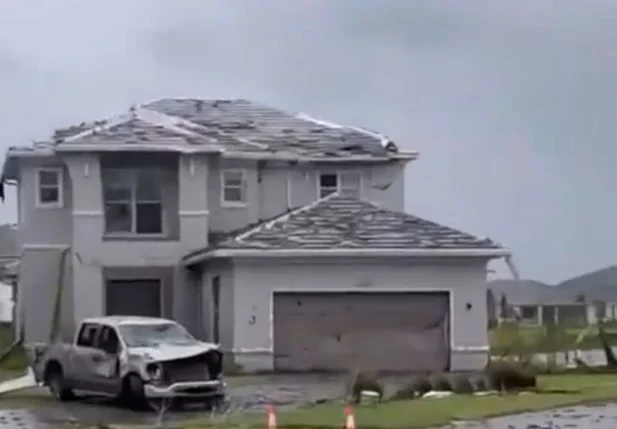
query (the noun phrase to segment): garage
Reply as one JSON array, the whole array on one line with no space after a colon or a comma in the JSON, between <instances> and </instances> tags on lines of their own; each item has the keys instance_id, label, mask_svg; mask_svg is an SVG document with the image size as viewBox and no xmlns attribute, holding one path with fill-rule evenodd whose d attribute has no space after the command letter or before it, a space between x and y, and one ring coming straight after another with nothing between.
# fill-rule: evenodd
<instances>
[{"instance_id":1,"label":"garage","mask_svg":"<svg viewBox=\"0 0 617 429\"><path fill-rule=\"evenodd\" d=\"M161 317L161 279L142 279L120 280L115 279L113 280L107 280L105 296L106 300L106 315L129 315L155 317Z\"/></svg>"},{"instance_id":2,"label":"garage","mask_svg":"<svg viewBox=\"0 0 617 429\"><path fill-rule=\"evenodd\" d=\"M275 370L349 370L357 367L366 370L423 371L441 371L449 369L450 359L450 296L447 292L276 292L273 295L273 332L274 364Z\"/></svg>"}]
</instances>

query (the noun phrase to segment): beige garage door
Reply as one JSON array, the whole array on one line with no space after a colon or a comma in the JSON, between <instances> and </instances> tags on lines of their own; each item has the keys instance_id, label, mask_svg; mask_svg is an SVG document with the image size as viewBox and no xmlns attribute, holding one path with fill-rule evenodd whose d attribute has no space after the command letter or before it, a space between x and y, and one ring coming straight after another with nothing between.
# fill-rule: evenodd
<instances>
[{"instance_id":1,"label":"beige garage door","mask_svg":"<svg viewBox=\"0 0 617 429\"><path fill-rule=\"evenodd\" d=\"M275 293L274 298L274 365L277 370L352 370L359 367L366 370L431 371L447 370L449 366L449 294L445 293Z\"/></svg>"}]
</instances>

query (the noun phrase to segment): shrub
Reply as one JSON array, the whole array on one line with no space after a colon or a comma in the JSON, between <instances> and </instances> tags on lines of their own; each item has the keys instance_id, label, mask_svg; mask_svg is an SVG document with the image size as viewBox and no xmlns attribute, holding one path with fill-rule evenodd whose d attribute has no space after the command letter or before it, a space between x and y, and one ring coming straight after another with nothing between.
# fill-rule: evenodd
<instances>
[{"instance_id":1,"label":"shrub","mask_svg":"<svg viewBox=\"0 0 617 429\"><path fill-rule=\"evenodd\" d=\"M376 374L371 373L367 372L359 372L356 376L351 387L351 395L352 399L356 404L360 402L361 398L361 391L374 391L379 393L379 400L383 399L384 390L384 386L378 378Z\"/></svg>"},{"instance_id":2,"label":"shrub","mask_svg":"<svg viewBox=\"0 0 617 429\"><path fill-rule=\"evenodd\" d=\"M392 397L392 399L396 400L409 399L414 399L417 395L414 387L414 383L407 383L402 387L398 389Z\"/></svg>"},{"instance_id":3,"label":"shrub","mask_svg":"<svg viewBox=\"0 0 617 429\"><path fill-rule=\"evenodd\" d=\"M432 390L432 386L431 381L428 377L424 376L420 376L415 379L411 386L413 391L418 395L423 395L428 392Z\"/></svg>"},{"instance_id":4,"label":"shrub","mask_svg":"<svg viewBox=\"0 0 617 429\"><path fill-rule=\"evenodd\" d=\"M536 374L531 367L527 366L515 361L491 361L487 367L487 373L491 387L496 390L504 390L508 391L515 390L522 390L536 387Z\"/></svg>"},{"instance_id":5,"label":"shrub","mask_svg":"<svg viewBox=\"0 0 617 429\"><path fill-rule=\"evenodd\" d=\"M480 377L475 380L475 390L478 391L487 391L488 389L487 382L486 384L486 380L484 377Z\"/></svg>"},{"instance_id":6,"label":"shrub","mask_svg":"<svg viewBox=\"0 0 617 429\"><path fill-rule=\"evenodd\" d=\"M431 385L433 390L438 391L451 391L452 387L450 382L448 378L445 374L441 374L434 376L431 380Z\"/></svg>"},{"instance_id":7,"label":"shrub","mask_svg":"<svg viewBox=\"0 0 617 429\"><path fill-rule=\"evenodd\" d=\"M469 378L463 374L459 374L454 377L451 382L452 391L459 394L469 394L474 392L474 388Z\"/></svg>"}]
</instances>

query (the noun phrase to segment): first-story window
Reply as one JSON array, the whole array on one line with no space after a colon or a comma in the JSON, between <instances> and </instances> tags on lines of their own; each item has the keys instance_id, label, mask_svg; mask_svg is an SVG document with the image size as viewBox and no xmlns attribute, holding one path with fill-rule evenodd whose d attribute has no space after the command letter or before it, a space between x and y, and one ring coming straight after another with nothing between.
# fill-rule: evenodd
<instances>
[{"instance_id":1,"label":"first-story window","mask_svg":"<svg viewBox=\"0 0 617 429\"><path fill-rule=\"evenodd\" d=\"M103 174L103 193L105 213L105 226L107 234L152 234L157 235L163 233L163 209L160 177L154 169L104 169Z\"/></svg>"},{"instance_id":2,"label":"first-story window","mask_svg":"<svg viewBox=\"0 0 617 429\"><path fill-rule=\"evenodd\" d=\"M321 173L319 177L319 198L323 198L333 193L337 192L345 196L360 197L360 174L353 172L342 172L340 173Z\"/></svg>"},{"instance_id":3,"label":"first-story window","mask_svg":"<svg viewBox=\"0 0 617 429\"><path fill-rule=\"evenodd\" d=\"M37 207L62 207L63 203L63 190L62 169L58 168L44 168L36 170L36 199L37 197L36 203Z\"/></svg>"}]
</instances>

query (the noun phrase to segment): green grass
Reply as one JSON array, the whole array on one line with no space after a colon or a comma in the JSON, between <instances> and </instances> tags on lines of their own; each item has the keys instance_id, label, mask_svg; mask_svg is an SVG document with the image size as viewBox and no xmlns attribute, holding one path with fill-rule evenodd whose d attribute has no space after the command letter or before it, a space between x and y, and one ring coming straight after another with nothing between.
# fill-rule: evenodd
<instances>
[{"instance_id":1,"label":"green grass","mask_svg":"<svg viewBox=\"0 0 617 429\"><path fill-rule=\"evenodd\" d=\"M25 351L22 347L18 347L0 361L0 380L8 378L15 375L15 373L23 373L23 372L27 366L27 359ZM0 324L0 355L11 346L14 340L12 327L5 324Z\"/></svg>"},{"instance_id":2,"label":"green grass","mask_svg":"<svg viewBox=\"0 0 617 429\"><path fill-rule=\"evenodd\" d=\"M394 429L399 428L414 429L445 425L454 420L475 420L493 416L580 404L607 401L617 399L617 375L556 375L539 377L539 392L516 395L475 397L462 395L439 399L418 399L387 402L379 405L357 407L355 415L357 426L361 428ZM339 404L328 404L306 409L284 411L280 409L277 415L278 428L341 428L344 422L343 406ZM255 428L264 426L265 414L244 413L230 416L225 422L214 423L207 418L180 422L175 426L187 429L207 428L215 426Z\"/></svg>"},{"instance_id":3,"label":"green grass","mask_svg":"<svg viewBox=\"0 0 617 429\"><path fill-rule=\"evenodd\" d=\"M577 344L577 340L580 334L585 328L562 328L558 341L552 341L543 334L545 328L536 326L523 326L518 327L518 334L525 350L531 353L547 353L577 349L586 350L601 349L602 346L599 340L597 329L591 329L581 342ZM492 354L497 355L503 354L504 350L502 343L500 343L500 337L504 334L499 332L499 329L493 329L489 331L489 342ZM613 324L605 328L609 344L613 346L617 346L617 327Z\"/></svg>"}]
</instances>

